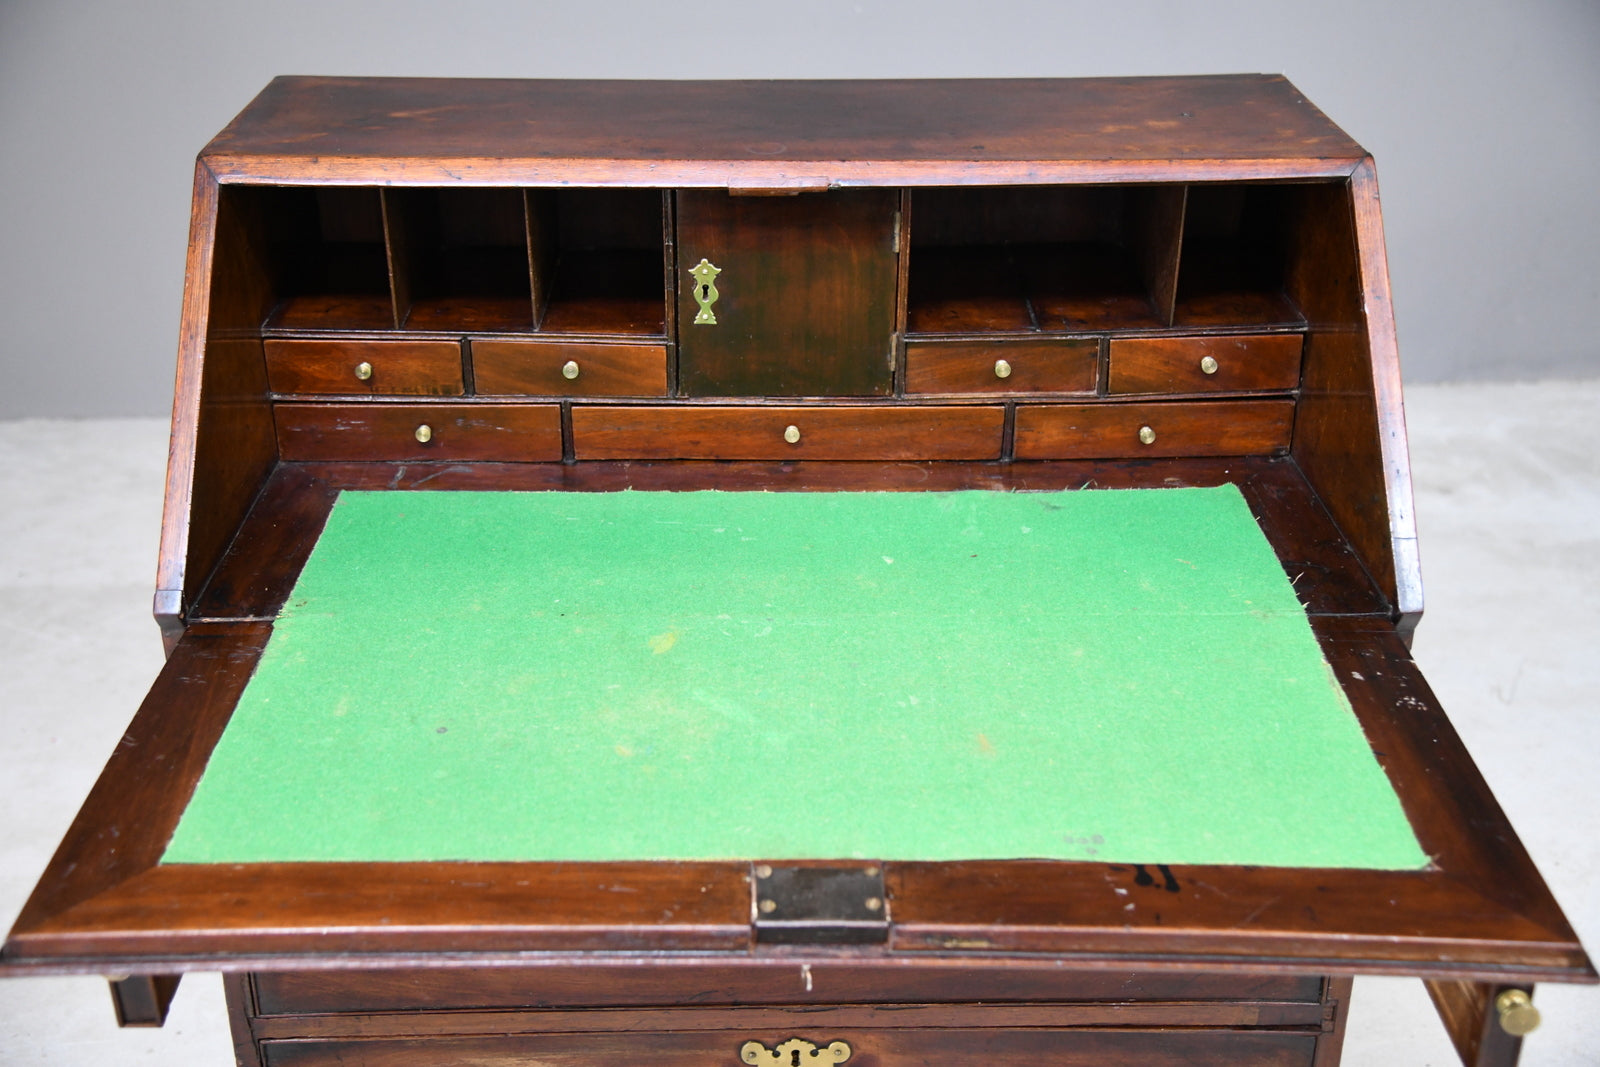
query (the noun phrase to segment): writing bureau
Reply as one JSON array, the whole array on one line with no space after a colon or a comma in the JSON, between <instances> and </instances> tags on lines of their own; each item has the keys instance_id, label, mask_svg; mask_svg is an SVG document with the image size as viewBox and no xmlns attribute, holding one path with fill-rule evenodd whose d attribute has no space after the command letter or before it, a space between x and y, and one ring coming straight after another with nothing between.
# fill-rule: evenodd
<instances>
[{"instance_id":1,"label":"writing bureau","mask_svg":"<svg viewBox=\"0 0 1600 1067\"><path fill-rule=\"evenodd\" d=\"M276 80L202 152L197 169L156 611L170 658L3 947L8 973L106 972L124 1022L158 1021L181 972L226 971L237 1055L246 1064L614 1061L646 1054L684 1063L914 1062L948 1054L1014 1061L1336 1064L1352 974L1423 977L1466 1063L1513 1063L1534 981L1593 981L1592 966L1411 660L1405 643L1422 607L1378 199L1372 160L1281 77L1062 81L604 83L288 78ZM1417 859L1330 862L1169 846L1123 854L1090 824L1035 852L940 855L930 843L880 853L638 854L307 854L306 835L252 854L183 852L186 828L259 692L280 637L316 613L312 582L346 515L415 498L491 511L507 500L603 501L636 516L649 500L728 508L781 500L791 525L839 502L1052 501L1063 490L1234 493L1287 590ZM805 697L860 690L860 673L994 655L970 639L942 658L907 642L873 647L805 665ZM576 557L575 580L669 587L678 568L618 551L587 558L569 537L536 570ZM822 791L844 752L781 748L744 789ZM1029 581L1004 580L985 608L1000 619L1076 582L1047 556ZM1066 673L1043 655L994 658L990 697ZM429 576L446 551L435 528L413 543L397 525L371 558L411 551ZM1315 841L1361 812L1352 793L1285 841ZM1196 795L1158 793L1144 828L1175 821ZM1193 664L1251 660L1201 634ZM1161 524L1098 531L1110 552ZM649 654L670 657L676 637L651 625ZM731 691L716 671L696 682L711 701ZM1317 762L1280 779L1325 787ZM395 762L376 744L345 767ZM1168 693L1150 704L1180 718L1188 707ZM898 537L936 524L883 519ZM748 726L758 739L788 725L768 718ZM1052 709L1016 700L1017 720ZM301 804L274 800L286 826Z\"/></svg>"}]
</instances>

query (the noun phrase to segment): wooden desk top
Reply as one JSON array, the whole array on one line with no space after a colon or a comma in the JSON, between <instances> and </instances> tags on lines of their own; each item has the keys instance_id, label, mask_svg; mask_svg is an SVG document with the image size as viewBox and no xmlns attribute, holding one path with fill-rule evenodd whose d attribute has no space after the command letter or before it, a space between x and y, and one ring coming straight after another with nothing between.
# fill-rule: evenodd
<instances>
[{"instance_id":1,"label":"wooden desk top","mask_svg":"<svg viewBox=\"0 0 1600 1067\"><path fill-rule=\"evenodd\" d=\"M1196 77L984 80L804 81L629 81L279 77L204 150L201 158L221 179L239 181L363 174L371 182L378 164L389 182L535 183L808 187L848 184L903 185L1007 181L1038 184L1069 180L1170 179L1211 163L1218 177L1346 175L1367 155L1281 75L1252 74Z\"/></svg>"}]
</instances>

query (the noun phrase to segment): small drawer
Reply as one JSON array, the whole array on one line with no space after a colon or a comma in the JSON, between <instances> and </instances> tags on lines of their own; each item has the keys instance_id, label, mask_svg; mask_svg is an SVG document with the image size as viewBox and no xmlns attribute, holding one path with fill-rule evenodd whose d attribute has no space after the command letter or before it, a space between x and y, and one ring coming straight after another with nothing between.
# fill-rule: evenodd
<instances>
[{"instance_id":1,"label":"small drawer","mask_svg":"<svg viewBox=\"0 0 1600 1067\"><path fill-rule=\"evenodd\" d=\"M667 392L667 358L665 345L593 344L513 340L475 340L471 342L471 356L476 392L482 395L627 396L665 396Z\"/></svg>"},{"instance_id":2,"label":"small drawer","mask_svg":"<svg viewBox=\"0 0 1600 1067\"><path fill-rule=\"evenodd\" d=\"M1216 456L1272 454L1289 448L1295 404L1288 399L1149 403L1113 403L1019 406L1016 413L1014 455L1018 459L1052 459Z\"/></svg>"},{"instance_id":3,"label":"small drawer","mask_svg":"<svg viewBox=\"0 0 1600 1067\"><path fill-rule=\"evenodd\" d=\"M999 457L1004 416L1003 408L983 406L828 407L818 406L574 406L572 412L574 453L576 459L845 460L993 460Z\"/></svg>"},{"instance_id":4,"label":"small drawer","mask_svg":"<svg viewBox=\"0 0 1600 1067\"><path fill-rule=\"evenodd\" d=\"M460 343L453 341L347 340L297 340L267 339L264 346L270 390L279 394L344 394L456 396L464 393Z\"/></svg>"},{"instance_id":5,"label":"small drawer","mask_svg":"<svg viewBox=\"0 0 1600 1067\"><path fill-rule=\"evenodd\" d=\"M1287 391L1299 386L1303 334L1267 334L1246 336L1130 338L1111 339L1109 350L1108 393L1115 394L1189 393L1227 391Z\"/></svg>"},{"instance_id":6,"label":"small drawer","mask_svg":"<svg viewBox=\"0 0 1600 1067\"><path fill-rule=\"evenodd\" d=\"M559 461L562 457L560 410L557 405L361 403L357 404L279 403L274 410L281 459L288 461L331 461L354 460L391 461Z\"/></svg>"},{"instance_id":7,"label":"small drawer","mask_svg":"<svg viewBox=\"0 0 1600 1067\"><path fill-rule=\"evenodd\" d=\"M910 394L1094 393L1098 377L1098 341L1093 339L1067 339L1044 341L974 342L919 342L906 344L906 392Z\"/></svg>"}]
</instances>

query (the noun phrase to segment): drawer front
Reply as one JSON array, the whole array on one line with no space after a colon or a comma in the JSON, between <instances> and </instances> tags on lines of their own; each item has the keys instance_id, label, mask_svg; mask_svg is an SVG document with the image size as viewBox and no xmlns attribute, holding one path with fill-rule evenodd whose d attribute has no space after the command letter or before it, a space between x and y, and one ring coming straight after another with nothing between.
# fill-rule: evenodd
<instances>
[{"instance_id":1,"label":"drawer front","mask_svg":"<svg viewBox=\"0 0 1600 1067\"><path fill-rule=\"evenodd\" d=\"M740 407L574 406L572 412L574 454L577 459L880 460L991 460L999 458L1004 417L1003 408L974 406L838 407L804 406Z\"/></svg>"},{"instance_id":2,"label":"drawer front","mask_svg":"<svg viewBox=\"0 0 1600 1067\"><path fill-rule=\"evenodd\" d=\"M1077 972L1048 967L990 965L918 967L902 963L890 968L826 962L712 966L644 965L632 962L622 965L570 965L528 968L425 968L370 971L263 972L251 976L260 1015L277 1015L532 1008L645 1007L690 1004L705 1007L741 1004L804 1005L811 1011L824 997L856 1004L905 1004L974 1001L996 1004L1025 1001L1127 1004L1131 1002L1236 1002L1320 1005L1324 983L1320 977L1295 975L1200 975L1165 972Z\"/></svg>"},{"instance_id":3,"label":"drawer front","mask_svg":"<svg viewBox=\"0 0 1600 1067\"><path fill-rule=\"evenodd\" d=\"M1065 393L1094 393L1098 377L1098 341L1090 339L1046 341L992 342L922 342L906 344L906 392L914 394Z\"/></svg>"},{"instance_id":4,"label":"drawer front","mask_svg":"<svg viewBox=\"0 0 1600 1067\"><path fill-rule=\"evenodd\" d=\"M1109 349L1108 391L1113 394L1186 393L1217 391L1286 391L1299 386L1303 336L1299 334L1270 334L1250 336L1134 338L1111 339Z\"/></svg>"},{"instance_id":5,"label":"drawer front","mask_svg":"<svg viewBox=\"0 0 1600 1067\"><path fill-rule=\"evenodd\" d=\"M664 396L667 392L667 357L665 345L584 344L512 340L471 341L471 355L476 392L483 395L628 396Z\"/></svg>"},{"instance_id":6,"label":"drawer front","mask_svg":"<svg viewBox=\"0 0 1600 1067\"><path fill-rule=\"evenodd\" d=\"M460 344L454 341L303 340L268 339L264 343L269 385L276 394L459 395L464 392Z\"/></svg>"},{"instance_id":7,"label":"drawer front","mask_svg":"<svg viewBox=\"0 0 1600 1067\"><path fill-rule=\"evenodd\" d=\"M416 1067L423 1064L472 1064L476 1067L608 1067L635 1067L642 1062L662 1067L786 1067L790 1064L859 1064L863 1067L921 1067L931 1064L979 1063L1020 1067L1110 1067L1310 1067L1318 1043L1315 1032L1225 1030L933 1028L929 1029L831 1030L801 1015L786 1026L762 1029L415 1037L373 1037L355 1040L262 1041L266 1067ZM798 1033L817 1050L786 1047L786 1055L774 1051ZM740 1055L747 1042L760 1042L761 1049Z\"/></svg>"},{"instance_id":8,"label":"drawer front","mask_svg":"<svg viewBox=\"0 0 1600 1067\"><path fill-rule=\"evenodd\" d=\"M1291 441L1294 407L1292 400L1243 400L1134 404L1019 405L1016 415L1014 453L1016 459L1050 459L1219 456L1273 454L1287 449Z\"/></svg>"},{"instance_id":9,"label":"drawer front","mask_svg":"<svg viewBox=\"0 0 1600 1067\"><path fill-rule=\"evenodd\" d=\"M279 403L274 411L281 458L288 461L376 460L381 461L559 461L562 457L560 411L557 405L431 404L401 404L379 403L343 404Z\"/></svg>"}]
</instances>

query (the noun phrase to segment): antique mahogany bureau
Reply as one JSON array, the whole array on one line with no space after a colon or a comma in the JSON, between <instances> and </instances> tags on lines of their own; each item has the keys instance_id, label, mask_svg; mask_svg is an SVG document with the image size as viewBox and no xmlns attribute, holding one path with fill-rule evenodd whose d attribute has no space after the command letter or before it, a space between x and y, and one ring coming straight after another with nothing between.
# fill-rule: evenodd
<instances>
[{"instance_id":1,"label":"antique mahogany bureau","mask_svg":"<svg viewBox=\"0 0 1600 1067\"><path fill-rule=\"evenodd\" d=\"M1467 1064L1514 1063L1535 981L1593 981L1591 964L1410 658L1407 640L1422 611L1398 368L1373 160L1279 76L1144 79L836 82L627 82L278 78L200 154L196 174L156 608L169 660L3 947L5 973L105 972L122 1022L158 1024L183 971L223 971L241 1065L463 1063L910 1064L951 1057L1001 1063L1337 1064L1353 974L1420 976ZM386 491L1048 491L1231 485L1243 493L1427 861L1413 869L1174 863L1169 856L928 860L906 856L541 860L163 862L164 853L342 491Z\"/></svg>"}]
</instances>

